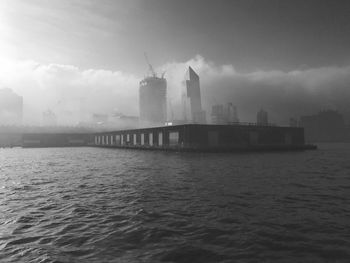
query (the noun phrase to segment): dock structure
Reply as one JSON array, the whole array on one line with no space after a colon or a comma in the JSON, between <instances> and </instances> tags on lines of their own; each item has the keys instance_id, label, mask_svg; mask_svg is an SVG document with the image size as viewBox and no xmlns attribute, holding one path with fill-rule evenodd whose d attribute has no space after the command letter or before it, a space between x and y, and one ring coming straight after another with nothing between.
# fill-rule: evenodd
<instances>
[{"instance_id":1,"label":"dock structure","mask_svg":"<svg viewBox=\"0 0 350 263\"><path fill-rule=\"evenodd\" d=\"M87 146L90 141L91 135L86 133L26 133L22 135L22 147L27 148L53 147L78 147Z\"/></svg>"},{"instance_id":2,"label":"dock structure","mask_svg":"<svg viewBox=\"0 0 350 263\"><path fill-rule=\"evenodd\" d=\"M132 148L137 149L160 150L191 151L257 151L261 150L266 151L281 150L298 150L315 149L317 146L309 145L305 145L303 128L291 127L266 126L250 125L214 125L192 124L179 125L127 130L108 132L104 132L91 134L90 146L114 148Z\"/></svg>"}]
</instances>

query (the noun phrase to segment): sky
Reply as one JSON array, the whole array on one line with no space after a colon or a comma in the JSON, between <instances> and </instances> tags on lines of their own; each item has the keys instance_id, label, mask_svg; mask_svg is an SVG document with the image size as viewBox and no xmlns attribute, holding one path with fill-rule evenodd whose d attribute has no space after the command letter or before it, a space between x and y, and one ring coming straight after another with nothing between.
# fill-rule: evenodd
<instances>
[{"instance_id":1,"label":"sky","mask_svg":"<svg viewBox=\"0 0 350 263\"><path fill-rule=\"evenodd\" d=\"M305 114L310 114L326 108L337 109L349 115L350 63L350 1L298 0L219 0L213 1L197 0L57 0L0 0L0 86L12 88L25 98L25 120L39 122L41 117L40 112L48 108L62 112L62 120L68 121L67 115L81 107L82 100L87 113L98 112L105 113L117 110L132 115L138 115L138 83L147 73L148 67L144 58L146 51L152 64L159 72L166 70L169 98L174 106L178 105L180 85L187 66L192 65L201 77L203 101L209 116L211 105L231 101L237 105L242 120L253 121L258 108L263 107L270 111L272 121L280 122Z\"/></svg>"}]
</instances>

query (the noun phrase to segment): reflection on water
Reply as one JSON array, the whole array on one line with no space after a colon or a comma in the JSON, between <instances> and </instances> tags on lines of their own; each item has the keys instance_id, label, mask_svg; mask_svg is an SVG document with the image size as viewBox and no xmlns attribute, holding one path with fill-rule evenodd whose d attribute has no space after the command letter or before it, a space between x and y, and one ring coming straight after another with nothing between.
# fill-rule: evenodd
<instances>
[{"instance_id":1,"label":"reflection on water","mask_svg":"<svg viewBox=\"0 0 350 263\"><path fill-rule=\"evenodd\" d=\"M15 149L0 149L0 262L233 262L323 262L347 262L350 257L350 165L348 159L350 155L350 145L331 145L321 145L320 150L294 153L207 154L175 153L87 148Z\"/></svg>"}]
</instances>

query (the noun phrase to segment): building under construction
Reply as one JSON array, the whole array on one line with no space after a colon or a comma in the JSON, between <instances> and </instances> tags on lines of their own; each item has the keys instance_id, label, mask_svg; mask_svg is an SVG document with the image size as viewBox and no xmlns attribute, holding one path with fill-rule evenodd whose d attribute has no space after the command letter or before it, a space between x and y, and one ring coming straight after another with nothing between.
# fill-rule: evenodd
<instances>
[{"instance_id":1,"label":"building under construction","mask_svg":"<svg viewBox=\"0 0 350 263\"><path fill-rule=\"evenodd\" d=\"M141 126L144 127L158 125L164 125L167 120L167 82L163 74L159 78L153 69L152 65L148 61L147 56L145 56L149 66L152 75L145 78L140 82L139 91L139 100L140 122Z\"/></svg>"},{"instance_id":2,"label":"building under construction","mask_svg":"<svg viewBox=\"0 0 350 263\"><path fill-rule=\"evenodd\" d=\"M160 78L156 76L152 76L144 79L140 82L139 93L139 99L140 119L142 126L146 125L147 126L155 124L159 124L164 125L166 121L167 117L167 106L166 102L167 86L167 82L165 78Z\"/></svg>"}]
</instances>

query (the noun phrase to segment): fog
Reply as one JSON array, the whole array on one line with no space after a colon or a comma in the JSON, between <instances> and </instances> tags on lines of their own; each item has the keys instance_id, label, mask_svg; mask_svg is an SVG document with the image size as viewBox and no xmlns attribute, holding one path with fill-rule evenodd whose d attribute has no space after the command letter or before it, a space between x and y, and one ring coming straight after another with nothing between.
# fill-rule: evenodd
<instances>
[{"instance_id":1,"label":"fog","mask_svg":"<svg viewBox=\"0 0 350 263\"><path fill-rule=\"evenodd\" d=\"M257 112L261 107L268 111L272 122L281 123L287 123L289 118L307 114L312 114L324 109L331 109L338 110L347 115L349 114L350 84L350 67L330 67L303 69L294 70L289 72L285 72L277 70L271 71L262 71L258 70L250 73L240 73L236 71L232 65L223 65L217 66L209 62L198 56L193 61L194 67L198 72L201 77L203 99L207 110L209 105L230 101L238 107L239 114L242 121L254 121Z\"/></svg>"},{"instance_id":2,"label":"fog","mask_svg":"<svg viewBox=\"0 0 350 263\"><path fill-rule=\"evenodd\" d=\"M184 76L188 66L193 67L200 77L203 105L210 121L211 105L231 102L237 106L239 116L241 121L255 121L256 112L262 108L268 111L270 121L279 124L287 124L289 118L315 113L323 109L333 109L338 110L348 116L350 112L349 108L350 90L350 67L341 67L333 66L317 68L303 68L285 72L279 70L267 71L258 70L246 73L236 71L234 65L217 65L198 55L186 61L173 61L155 68L158 73L166 72L166 78L168 82L168 101L170 101L176 118L181 118L181 92ZM43 64L33 61L3 61L0 65L0 86L11 88L24 99L24 123L38 125L42 120L42 112L49 109L56 113L59 125L73 125L82 121L90 121L92 113L107 114L118 112L128 115L138 116L138 92L139 82L144 76L135 75L131 72L116 71L105 69L81 69L73 65ZM148 68L145 64L145 75Z\"/></svg>"}]
</instances>

